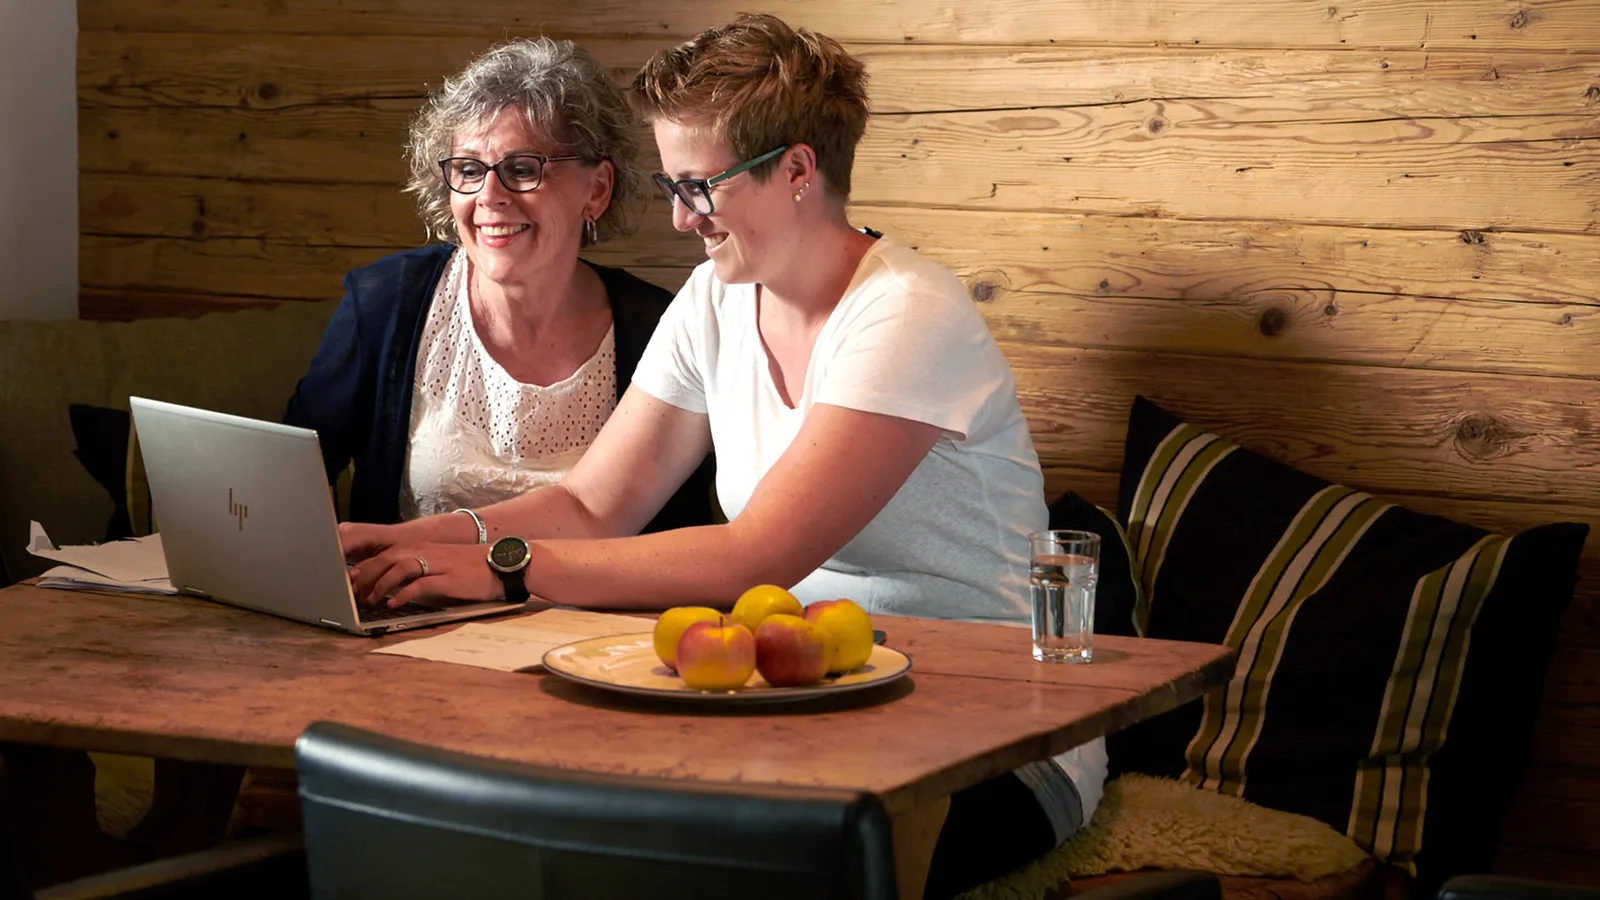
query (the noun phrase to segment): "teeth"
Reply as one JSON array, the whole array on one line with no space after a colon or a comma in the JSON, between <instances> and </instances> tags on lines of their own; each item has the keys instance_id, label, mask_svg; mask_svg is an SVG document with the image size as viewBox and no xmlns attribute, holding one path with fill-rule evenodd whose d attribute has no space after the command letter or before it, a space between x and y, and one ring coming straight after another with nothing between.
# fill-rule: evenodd
<instances>
[{"instance_id":1,"label":"teeth","mask_svg":"<svg viewBox=\"0 0 1600 900\"><path fill-rule=\"evenodd\" d=\"M480 226L480 230L485 236L496 237L509 236L520 232L530 227L524 223L519 225L486 225Z\"/></svg>"},{"instance_id":2,"label":"teeth","mask_svg":"<svg viewBox=\"0 0 1600 900\"><path fill-rule=\"evenodd\" d=\"M713 249L718 246L726 240L726 235L720 235L716 236L707 236L702 238L707 249Z\"/></svg>"}]
</instances>

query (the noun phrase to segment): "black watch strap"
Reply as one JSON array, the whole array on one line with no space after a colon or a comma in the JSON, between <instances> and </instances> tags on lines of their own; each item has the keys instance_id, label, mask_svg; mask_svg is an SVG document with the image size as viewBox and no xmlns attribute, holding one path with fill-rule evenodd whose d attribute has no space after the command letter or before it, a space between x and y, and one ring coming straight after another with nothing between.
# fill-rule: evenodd
<instances>
[{"instance_id":1,"label":"black watch strap","mask_svg":"<svg viewBox=\"0 0 1600 900\"><path fill-rule=\"evenodd\" d=\"M524 580L524 568L514 572L495 572L503 582L507 602L519 603L526 602L531 596Z\"/></svg>"}]
</instances>

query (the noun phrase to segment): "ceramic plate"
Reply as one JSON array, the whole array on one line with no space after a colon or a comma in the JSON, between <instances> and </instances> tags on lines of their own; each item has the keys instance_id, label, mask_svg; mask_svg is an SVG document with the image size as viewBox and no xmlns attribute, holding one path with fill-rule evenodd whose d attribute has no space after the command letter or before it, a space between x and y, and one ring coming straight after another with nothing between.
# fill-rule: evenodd
<instances>
[{"instance_id":1,"label":"ceramic plate","mask_svg":"<svg viewBox=\"0 0 1600 900\"><path fill-rule=\"evenodd\" d=\"M912 663L901 652L876 644L866 665L842 675L830 677L819 683L800 687L773 687L755 673L745 687L736 691L702 691L691 688L661 663L654 652L651 632L588 639L554 648L544 655L543 664L550 673L589 686L629 694L717 704L762 704L814 698L882 685L907 675Z\"/></svg>"}]
</instances>

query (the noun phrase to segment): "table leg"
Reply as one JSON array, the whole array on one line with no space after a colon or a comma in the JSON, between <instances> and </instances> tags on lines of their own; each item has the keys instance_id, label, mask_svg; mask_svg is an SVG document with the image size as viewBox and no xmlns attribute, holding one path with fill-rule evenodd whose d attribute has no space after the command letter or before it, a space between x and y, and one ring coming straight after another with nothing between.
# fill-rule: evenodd
<instances>
[{"instance_id":1,"label":"table leg","mask_svg":"<svg viewBox=\"0 0 1600 900\"><path fill-rule=\"evenodd\" d=\"M921 900L940 833L950 807L950 796L944 796L920 804L891 818L896 874L900 900Z\"/></svg>"}]
</instances>

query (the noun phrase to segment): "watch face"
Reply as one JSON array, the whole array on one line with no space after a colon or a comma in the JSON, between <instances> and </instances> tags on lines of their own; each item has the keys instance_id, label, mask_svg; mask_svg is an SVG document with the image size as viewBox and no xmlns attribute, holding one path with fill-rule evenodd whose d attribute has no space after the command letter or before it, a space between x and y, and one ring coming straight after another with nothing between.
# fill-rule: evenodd
<instances>
[{"instance_id":1,"label":"watch face","mask_svg":"<svg viewBox=\"0 0 1600 900\"><path fill-rule=\"evenodd\" d=\"M527 542L520 537L508 536L497 540L492 547L489 554L489 560L497 568L504 570L515 570L524 564L529 554L529 548Z\"/></svg>"}]
</instances>

